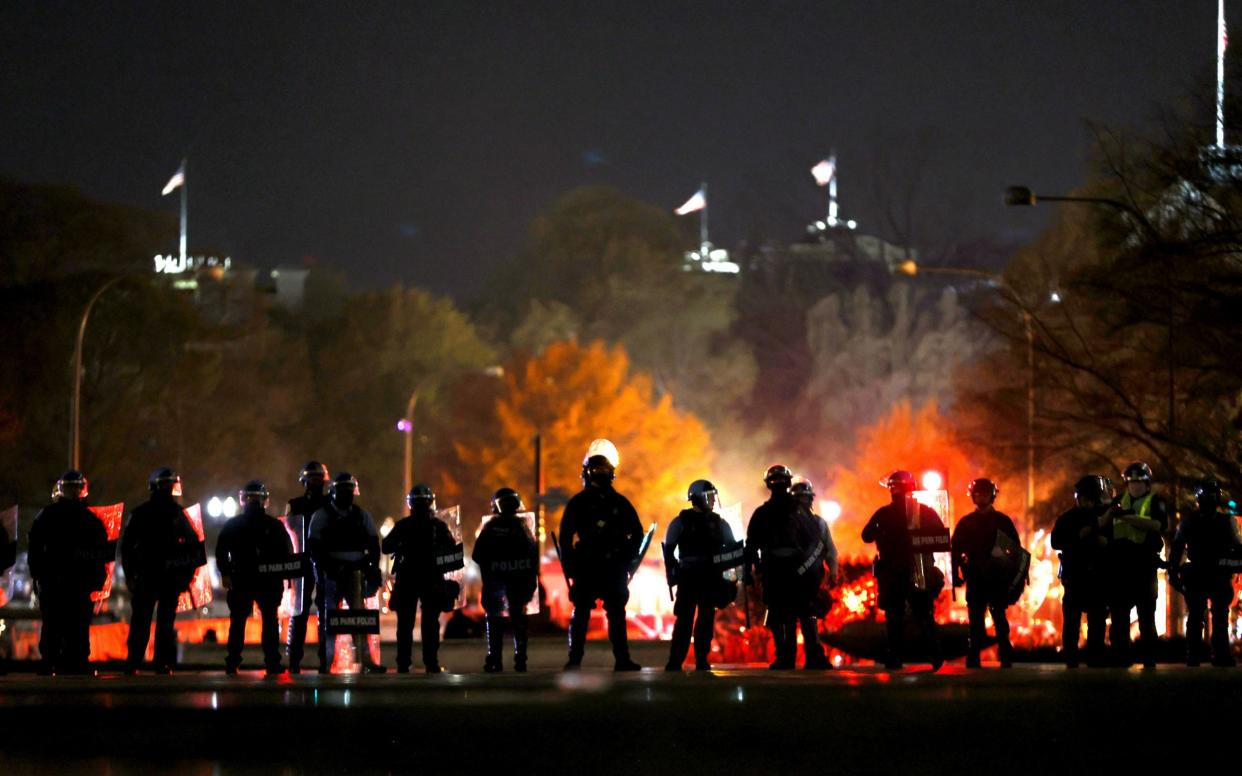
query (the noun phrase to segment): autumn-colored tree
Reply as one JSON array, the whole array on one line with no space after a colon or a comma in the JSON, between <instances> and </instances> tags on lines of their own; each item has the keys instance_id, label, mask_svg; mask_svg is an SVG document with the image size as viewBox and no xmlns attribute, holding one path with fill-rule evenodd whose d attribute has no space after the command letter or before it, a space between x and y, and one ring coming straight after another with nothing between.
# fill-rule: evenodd
<instances>
[{"instance_id":1,"label":"autumn-colored tree","mask_svg":"<svg viewBox=\"0 0 1242 776\"><path fill-rule=\"evenodd\" d=\"M632 370L625 349L598 341L585 345L568 341L551 344L536 355L519 354L506 365L502 384L485 423L473 426L473 433L453 446L463 468L488 493L501 486L515 486L531 501L532 438L538 431L542 436L547 487L574 492L581 488L580 474L583 454L593 438L610 438L621 451L617 488L634 503L644 523L666 523L684 506L686 486L696 478L710 476L714 454L708 432L694 415L675 409L671 393L656 399L650 377ZM560 515L549 515L549 525L555 529Z\"/></svg>"},{"instance_id":2,"label":"autumn-colored tree","mask_svg":"<svg viewBox=\"0 0 1242 776\"><path fill-rule=\"evenodd\" d=\"M910 470L919 479L924 471L935 470L943 475L957 517L973 508L964 492L970 481L978 477L996 478L983 454L972 455L957 443L951 425L933 401L916 409L903 400L874 424L859 431L856 456L846 464L834 466L828 473L829 487L821 491L820 496L838 501L842 507L841 516L833 526L833 538L840 552L846 556L868 556L874 553L874 546L863 545L860 538L861 530L874 511L889 500L889 494L879 482L896 469ZM1001 491L996 507L1019 521L1022 510L1022 486L1019 480L1001 478L997 480Z\"/></svg>"}]
</instances>

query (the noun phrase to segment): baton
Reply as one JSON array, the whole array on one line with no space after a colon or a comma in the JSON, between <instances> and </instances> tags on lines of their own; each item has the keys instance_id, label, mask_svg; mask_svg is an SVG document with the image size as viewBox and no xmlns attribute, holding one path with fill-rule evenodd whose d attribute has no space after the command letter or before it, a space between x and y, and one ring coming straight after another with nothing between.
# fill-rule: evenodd
<instances>
[{"instance_id":1,"label":"baton","mask_svg":"<svg viewBox=\"0 0 1242 776\"><path fill-rule=\"evenodd\" d=\"M557 532L551 532L551 536L558 560L561 565L563 578L569 591L572 592L573 584L569 577L568 577L560 547Z\"/></svg>"}]
</instances>

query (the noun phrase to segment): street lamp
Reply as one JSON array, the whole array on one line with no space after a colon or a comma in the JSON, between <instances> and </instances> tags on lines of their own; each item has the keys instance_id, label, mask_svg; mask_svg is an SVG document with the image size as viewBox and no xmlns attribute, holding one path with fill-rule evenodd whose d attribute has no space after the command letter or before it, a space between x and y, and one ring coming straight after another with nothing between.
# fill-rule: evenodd
<instances>
[{"instance_id":1,"label":"street lamp","mask_svg":"<svg viewBox=\"0 0 1242 776\"><path fill-rule=\"evenodd\" d=\"M75 343L73 372L74 380L71 403L71 411L69 451L69 469L80 470L80 428L83 346L86 327L94 305L106 291L127 277L129 272L114 277L105 282L93 293L84 309L80 320Z\"/></svg>"},{"instance_id":2,"label":"street lamp","mask_svg":"<svg viewBox=\"0 0 1242 776\"><path fill-rule=\"evenodd\" d=\"M1133 206L1116 200L1100 197L1053 195L1036 194L1028 186L1008 186L1003 197L1005 206L1032 207L1041 202L1064 202L1102 205L1107 206L1134 217L1147 229L1154 231L1145 215Z\"/></svg>"},{"instance_id":3,"label":"street lamp","mask_svg":"<svg viewBox=\"0 0 1242 776\"><path fill-rule=\"evenodd\" d=\"M1115 200L1099 197L1055 196L1034 194L1028 186L1008 186L1005 192L1004 203L1008 206L1033 206L1042 201L1077 203L1109 207L1132 217L1153 241L1158 248L1167 249L1167 245L1148 218L1134 206ZM1175 354L1174 349L1176 284L1169 281L1169 314L1167 324L1167 388L1168 396L1167 419L1169 443L1169 462L1173 470L1171 474L1173 507L1176 516L1180 499L1180 487L1174 439L1176 426L1175 377ZM1175 611L1177 606L1175 597L1171 597L1168 615L1170 632L1177 629L1176 623L1181 623L1180 613ZM1171 261L1168 267L1169 280L1172 280L1174 265Z\"/></svg>"},{"instance_id":4,"label":"street lamp","mask_svg":"<svg viewBox=\"0 0 1242 776\"><path fill-rule=\"evenodd\" d=\"M1022 314L1027 346L1027 437L1026 444L1027 452L1025 510L1028 520L1033 520L1033 510L1035 499L1035 447L1034 434L1035 412L1035 384L1034 329L1031 313L1024 305L1019 308ZM933 267L922 267L912 260L908 260L899 264L897 268L901 273L913 276L920 272L932 274L940 274L984 279L1006 288L1016 300L1017 295L1002 275L978 269ZM1059 301L1059 294L1055 294L1052 301Z\"/></svg>"},{"instance_id":5,"label":"street lamp","mask_svg":"<svg viewBox=\"0 0 1242 776\"><path fill-rule=\"evenodd\" d=\"M421 392L432 379L428 378L419 382L410 395L404 416L397 422L396 429L405 435L403 474L403 498L413 488L413 455L414 415ZM503 378L505 373L503 365L491 365L479 371L481 375L493 378Z\"/></svg>"},{"instance_id":6,"label":"street lamp","mask_svg":"<svg viewBox=\"0 0 1242 776\"><path fill-rule=\"evenodd\" d=\"M403 474L403 496L409 493L412 488L413 473L412 469L413 447L413 419L420 393L425 383L420 383L412 392L407 403L405 415L397 424L397 430L405 434Z\"/></svg>"},{"instance_id":7,"label":"street lamp","mask_svg":"<svg viewBox=\"0 0 1242 776\"><path fill-rule=\"evenodd\" d=\"M1033 206L1042 201L1075 203L1105 206L1119 211L1132 217L1160 249L1168 247L1148 218L1133 205L1107 198L1074 196L1040 195L1033 193L1029 187L1020 185L1006 187L1004 201L1007 206ZM1167 324L1167 344L1168 348L1167 379L1168 401L1167 415L1168 419L1168 432L1171 450L1170 461L1173 460L1173 442L1176 426L1174 335L1175 327L1175 304L1176 284L1169 282L1169 316ZM1177 508L1180 489L1177 472L1171 472L1175 512Z\"/></svg>"}]
</instances>

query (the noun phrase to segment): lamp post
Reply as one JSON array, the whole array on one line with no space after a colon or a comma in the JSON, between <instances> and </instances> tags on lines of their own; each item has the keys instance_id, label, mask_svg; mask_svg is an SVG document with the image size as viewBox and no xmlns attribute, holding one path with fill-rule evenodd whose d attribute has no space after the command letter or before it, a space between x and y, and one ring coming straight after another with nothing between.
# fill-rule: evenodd
<instances>
[{"instance_id":1,"label":"lamp post","mask_svg":"<svg viewBox=\"0 0 1242 776\"><path fill-rule=\"evenodd\" d=\"M397 430L405 435L403 473L403 499L413 487L413 455L414 415L421 391L431 382L431 378L425 378L419 382L413 390L407 402L405 414L397 423ZM480 370L478 374L493 378L504 378L504 367L497 365L493 365Z\"/></svg>"},{"instance_id":2,"label":"lamp post","mask_svg":"<svg viewBox=\"0 0 1242 776\"><path fill-rule=\"evenodd\" d=\"M69 468L76 470L80 468L80 429L82 368L84 337L89 318L95 304L106 291L129 275L125 273L114 277L105 282L93 293L83 311L79 324L74 349L73 388L71 402L71 410L69 452Z\"/></svg>"},{"instance_id":3,"label":"lamp post","mask_svg":"<svg viewBox=\"0 0 1242 776\"><path fill-rule=\"evenodd\" d=\"M1168 460L1173 469L1170 473L1173 513L1177 517L1180 500L1180 488L1175 439L1176 428L1175 327L1176 284L1173 277L1176 264L1168 261L1169 292L1167 330L1167 432L1169 440L1169 453ZM1168 247L1149 219L1133 205L1107 198L1094 197L1045 195L1035 194L1028 186L1010 186L1005 190L1004 203L1008 206L1032 207L1042 201L1075 203L1107 207L1131 216L1164 255ZM1170 632L1181 631L1182 618L1175 596L1170 595L1168 600L1166 630Z\"/></svg>"},{"instance_id":4,"label":"lamp post","mask_svg":"<svg viewBox=\"0 0 1242 776\"><path fill-rule=\"evenodd\" d=\"M1030 311L1024 307L1021 308L1027 347L1026 445L1026 478L1025 513L1029 522L1033 520L1033 509L1035 501L1035 443L1034 434L1035 412L1035 343L1033 321ZM948 275L983 279L1009 289L1010 293L1016 295L1002 275L982 270L964 268L922 267L912 260L908 260L898 265L898 271L911 276L921 273Z\"/></svg>"},{"instance_id":5,"label":"lamp post","mask_svg":"<svg viewBox=\"0 0 1242 776\"><path fill-rule=\"evenodd\" d=\"M1027 186L1010 186L1005 190L1004 201L1007 206L1034 206L1042 201L1076 203L1109 207L1132 217L1140 227L1153 241L1156 246L1163 249L1167 247L1160 234L1145 215L1132 205L1112 199L1099 197L1065 196L1036 194ZM1176 469L1174 437L1176 432L1175 367L1174 337L1175 333L1175 304L1176 284L1169 282L1169 313L1167 323L1167 421L1170 450L1169 460L1174 463L1175 471L1171 472L1174 512L1178 509L1180 490L1179 476ZM1170 263L1170 281L1174 266Z\"/></svg>"},{"instance_id":6,"label":"lamp post","mask_svg":"<svg viewBox=\"0 0 1242 776\"><path fill-rule=\"evenodd\" d=\"M413 391L409 398L404 416L398 423L398 430L404 433L403 496L409 493L413 485L412 463L413 459L413 418L422 386L421 382Z\"/></svg>"}]
</instances>

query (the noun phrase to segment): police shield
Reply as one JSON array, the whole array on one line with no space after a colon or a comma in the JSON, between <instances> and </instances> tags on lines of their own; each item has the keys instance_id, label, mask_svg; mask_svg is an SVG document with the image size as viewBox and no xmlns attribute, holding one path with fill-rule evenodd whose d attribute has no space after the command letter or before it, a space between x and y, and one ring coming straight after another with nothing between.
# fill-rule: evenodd
<instances>
[{"instance_id":1,"label":"police shield","mask_svg":"<svg viewBox=\"0 0 1242 776\"><path fill-rule=\"evenodd\" d=\"M744 554L744 542L740 540L722 545L719 551L714 554L712 558L713 567L724 574L736 573L736 569L743 565L745 561Z\"/></svg>"},{"instance_id":2,"label":"police shield","mask_svg":"<svg viewBox=\"0 0 1242 776\"><path fill-rule=\"evenodd\" d=\"M306 533L310 517L298 514L284 516L280 518L290 539L294 556L300 558L306 573L302 576L290 578L282 599L280 614L284 617L291 617L304 611L306 579L313 577L313 571L305 547Z\"/></svg>"},{"instance_id":3,"label":"police shield","mask_svg":"<svg viewBox=\"0 0 1242 776\"><path fill-rule=\"evenodd\" d=\"M742 542L745 537L745 528L742 521L742 504L740 502L718 509L717 513L729 527L735 540ZM741 569L742 563L723 569L725 579L738 582L741 578Z\"/></svg>"},{"instance_id":4,"label":"police shield","mask_svg":"<svg viewBox=\"0 0 1242 776\"><path fill-rule=\"evenodd\" d=\"M635 556L631 561L628 568L629 577L632 578L642 564L649 549L657 527L653 522L645 533Z\"/></svg>"},{"instance_id":5,"label":"police shield","mask_svg":"<svg viewBox=\"0 0 1242 776\"><path fill-rule=\"evenodd\" d=\"M517 514L517 517L523 521L531 537L537 536L537 519L535 513L531 512L522 512ZM536 591L526 605L525 610L528 615L532 615L537 614L540 610L538 589L536 586ZM482 517L480 525L480 532L485 525L493 518L493 515L489 514ZM508 603L506 599L504 615L509 616Z\"/></svg>"},{"instance_id":6,"label":"police shield","mask_svg":"<svg viewBox=\"0 0 1242 776\"><path fill-rule=\"evenodd\" d=\"M336 640L335 651L337 658L334 666L347 670L354 665L365 661L353 651L359 642L356 638L366 636L361 642L370 655L370 662L380 663L380 614L378 593L367 597L361 597L366 585L364 570L347 572L337 584L346 586L345 594L341 598L339 607L318 614L324 618L326 632ZM361 599L361 607L351 608L348 601Z\"/></svg>"},{"instance_id":7,"label":"police shield","mask_svg":"<svg viewBox=\"0 0 1242 776\"><path fill-rule=\"evenodd\" d=\"M914 492L912 501L907 503L907 513L914 552L914 573L912 581L915 589L928 591L935 595L940 593L951 578L951 533L950 506L947 492L943 490L919 490ZM915 504L921 504L934 510L943 523L943 529L924 529L918 525L919 513Z\"/></svg>"},{"instance_id":8,"label":"police shield","mask_svg":"<svg viewBox=\"0 0 1242 776\"><path fill-rule=\"evenodd\" d=\"M205 556L205 538L200 505L196 504L183 509L198 539L198 546L192 550L188 551L185 557L176 561L188 564L196 564L194 574L189 586L179 597L176 611L180 613L207 606L213 599L213 587Z\"/></svg>"},{"instance_id":9,"label":"police shield","mask_svg":"<svg viewBox=\"0 0 1242 776\"><path fill-rule=\"evenodd\" d=\"M998 566L998 582L1003 585L1006 592L1006 602L1011 605L1017 602L1021 596L1026 585L1032 555L1011 537L1002 531L997 531L995 548L1000 554Z\"/></svg>"},{"instance_id":10,"label":"police shield","mask_svg":"<svg viewBox=\"0 0 1242 776\"><path fill-rule=\"evenodd\" d=\"M106 557L111 558L107 563L103 586L99 590L92 592L91 599L95 604L95 610L97 614L102 610L104 603L110 596L113 583L113 576L115 565L116 545L120 537L124 510L124 503L105 506L92 506L88 509L99 519L104 526L108 542Z\"/></svg>"},{"instance_id":11,"label":"police shield","mask_svg":"<svg viewBox=\"0 0 1242 776\"><path fill-rule=\"evenodd\" d=\"M465 585L465 565L464 546L462 541L461 514L460 505L436 510L435 516L446 525L453 541L453 548L437 548L436 561L437 568L442 572L446 583L447 593L444 609L450 611L463 608L466 604Z\"/></svg>"}]
</instances>

